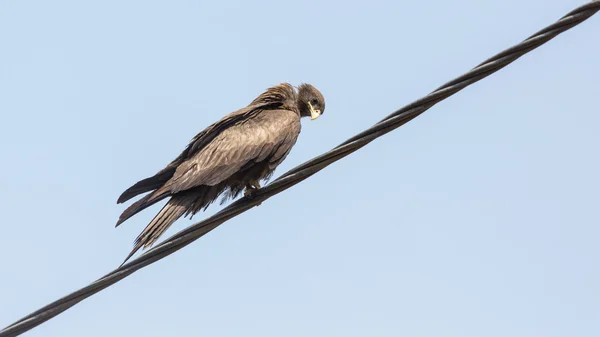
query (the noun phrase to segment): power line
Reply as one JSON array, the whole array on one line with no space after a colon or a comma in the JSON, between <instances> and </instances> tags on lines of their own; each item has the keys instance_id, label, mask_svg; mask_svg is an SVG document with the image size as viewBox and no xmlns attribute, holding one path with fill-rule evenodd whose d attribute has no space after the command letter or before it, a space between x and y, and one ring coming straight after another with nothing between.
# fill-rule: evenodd
<instances>
[{"instance_id":1,"label":"power line","mask_svg":"<svg viewBox=\"0 0 600 337\"><path fill-rule=\"evenodd\" d=\"M235 202L216 214L179 232L134 260L127 263L89 285L62 298L32 313L0 331L0 337L10 337L17 336L33 328L54 317L88 297L123 279L136 271L169 255L191 243L226 221L265 201L265 200L302 181L336 161L363 147L375 139L405 124L441 101L470 85L496 72L525 54L547 42L559 34L581 23L600 10L600 0L595 0L570 12L557 21L518 44L490 58L463 75L445 84L428 95L394 112L370 128L358 134L331 150L292 169L268 185L259 190L252 199L243 198Z\"/></svg>"}]
</instances>

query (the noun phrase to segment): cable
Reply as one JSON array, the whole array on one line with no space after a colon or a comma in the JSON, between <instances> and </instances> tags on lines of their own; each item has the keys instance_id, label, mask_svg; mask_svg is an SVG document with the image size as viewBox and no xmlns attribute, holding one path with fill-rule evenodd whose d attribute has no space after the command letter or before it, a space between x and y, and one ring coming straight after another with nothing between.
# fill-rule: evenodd
<instances>
[{"instance_id":1,"label":"cable","mask_svg":"<svg viewBox=\"0 0 600 337\"><path fill-rule=\"evenodd\" d=\"M470 85L490 75L516 60L520 57L550 40L559 34L581 23L600 10L600 0L595 0L572 11L553 24L543 29L522 42L490 58L463 75L445 84L426 96L394 112L370 128L358 134L331 150L292 169L271 183L259 190L252 199L241 198L216 214L179 232L135 259L125 264L89 285L66 296L34 312L0 331L0 337L10 337L17 336L33 328L54 317L88 297L123 279L136 271L165 257L193 242L226 221L244 212L254 206L300 182L333 163L361 148L377 138L405 124L441 101Z\"/></svg>"}]
</instances>

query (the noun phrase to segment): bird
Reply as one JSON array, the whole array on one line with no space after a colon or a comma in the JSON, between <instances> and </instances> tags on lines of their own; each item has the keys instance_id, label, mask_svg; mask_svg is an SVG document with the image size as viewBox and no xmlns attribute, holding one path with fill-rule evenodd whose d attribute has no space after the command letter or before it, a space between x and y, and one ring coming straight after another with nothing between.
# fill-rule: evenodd
<instances>
[{"instance_id":1,"label":"bird","mask_svg":"<svg viewBox=\"0 0 600 337\"><path fill-rule=\"evenodd\" d=\"M145 249L153 245L170 226L181 217L192 216L201 210L205 210L221 195L222 203L228 199L234 199L244 190L244 197L252 197L261 186L262 181L269 180L275 170L286 158L295 144L301 131L301 118L309 117L312 121L323 115L325 108L325 99L321 92L311 84L303 83L295 87L288 83L281 83L267 89L253 100L245 107L228 114L195 135L181 153L165 167L154 175L139 181L124 191L117 200L117 204L121 204L141 194L150 192L126 208L119 217L115 228L144 209L167 198L167 202L134 241L134 247L123 264L141 248Z\"/></svg>"}]
</instances>

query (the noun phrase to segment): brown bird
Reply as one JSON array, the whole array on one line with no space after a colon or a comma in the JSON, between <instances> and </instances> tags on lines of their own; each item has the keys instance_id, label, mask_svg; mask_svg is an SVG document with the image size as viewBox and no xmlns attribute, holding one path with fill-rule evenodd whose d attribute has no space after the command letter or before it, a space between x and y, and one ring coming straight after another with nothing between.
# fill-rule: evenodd
<instances>
[{"instance_id":1,"label":"brown bird","mask_svg":"<svg viewBox=\"0 0 600 337\"><path fill-rule=\"evenodd\" d=\"M229 114L197 134L179 156L153 176L139 181L122 193L117 202L122 203L142 193L151 192L128 207L120 216L116 226L148 207L166 198L171 198L136 239L133 248L126 261L141 247L148 248L181 216L192 216L202 209L204 210L220 196L224 195L223 200L237 197L242 190L246 196L251 195L253 191L260 188L260 182L270 178L276 168L287 156L296 142L301 130L300 117L309 117L313 120L319 117L325 111L325 101L323 95L311 84L301 84L297 89L286 82L268 89L245 107Z\"/></svg>"}]
</instances>

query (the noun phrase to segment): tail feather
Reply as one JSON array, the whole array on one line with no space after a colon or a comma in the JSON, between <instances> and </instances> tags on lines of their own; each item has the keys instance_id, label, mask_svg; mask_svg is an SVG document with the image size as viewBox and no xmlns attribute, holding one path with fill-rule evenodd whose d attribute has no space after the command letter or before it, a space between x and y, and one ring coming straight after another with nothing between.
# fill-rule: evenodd
<instances>
[{"instance_id":1,"label":"tail feather","mask_svg":"<svg viewBox=\"0 0 600 337\"><path fill-rule=\"evenodd\" d=\"M134 203L124 210L120 216L115 226L116 228L125 221L141 211L149 207L162 200L170 195L168 192L164 192L160 190L158 190L145 196Z\"/></svg>"},{"instance_id":2,"label":"tail feather","mask_svg":"<svg viewBox=\"0 0 600 337\"><path fill-rule=\"evenodd\" d=\"M144 248L147 248L153 244L170 226L173 223L184 214L193 200L193 198L187 198L180 196L178 196L171 199L161 210L136 239L135 244L143 244Z\"/></svg>"},{"instance_id":3,"label":"tail feather","mask_svg":"<svg viewBox=\"0 0 600 337\"><path fill-rule=\"evenodd\" d=\"M180 195L176 196L173 196L169 201L145 228L135 240L134 247L123 263L124 263L141 248L147 248L153 244L164 232L192 206L195 199L195 196L185 195Z\"/></svg>"},{"instance_id":4,"label":"tail feather","mask_svg":"<svg viewBox=\"0 0 600 337\"><path fill-rule=\"evenodd\" d=\"M130 206L131 210L128 209L124 211L118 223L119 224L143 209L169 196L172 196L169 201L153 219L136 239L134 243L134 248L121 265L125 264L140 248L147 248L157 241L157 240L176 220L183 216L193 216L197 211L204 210L217 199L219 195L227 189L227 182L223 182L213 186L199 186L184 192L178 193L174 195L167 193L160 195L160 189L153 193L146 196Z\"/></svg>"},{"instance_id":5,"label":"tail feather","mask_svg":"<svg viewBox=\"0 0 600 337\"><path fill-rule=\"evenodd\" d=\"M164 185L173 175L176 169L168 167L155 175L137 182L122 193L119 197L117 201L118 204L123 203L136 196L143 193L157 189Z\"/></svg>"}]
</instances>

